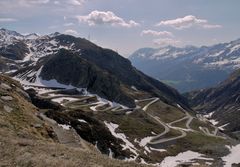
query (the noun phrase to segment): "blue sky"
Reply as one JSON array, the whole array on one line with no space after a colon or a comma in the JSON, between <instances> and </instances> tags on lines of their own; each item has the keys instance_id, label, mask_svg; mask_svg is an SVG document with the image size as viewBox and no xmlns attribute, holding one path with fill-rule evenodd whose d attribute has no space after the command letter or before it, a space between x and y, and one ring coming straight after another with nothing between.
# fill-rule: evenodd
<instances>
[{"instance_id":1,"label":"blue sky","mask_svg":"<svg viewBox=\"0 0 240 167\"><path fill-rule=\"evenodd\" d=\"M226 42L240 38L240 16L239 12L240 0L147 0L55 0L0 0L0 27L2 27L17 31L21 33L28 33L35 32L41 34L49 34L57 31L63 33L74 34L72 35L88 38L89 33L91 41L96 43L103 47L110 48L117 51L124 56L127 56L139 48L144 47L160 47L168 45L174 45L178 46L193 45L199 46L204 45L210 45L221 42Z\"/></svg>"}]
</instances>

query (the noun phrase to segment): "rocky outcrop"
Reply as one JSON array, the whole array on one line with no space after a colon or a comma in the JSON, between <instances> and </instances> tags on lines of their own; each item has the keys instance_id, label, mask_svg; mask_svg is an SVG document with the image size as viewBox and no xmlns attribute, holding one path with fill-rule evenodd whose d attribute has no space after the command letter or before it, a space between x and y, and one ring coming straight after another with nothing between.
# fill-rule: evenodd
<instances>
[{"instance_id":1,"label":"rocky outcrop","mask_svg":"<svg viewBox=\"0 0 240 167\"><path fill-rule=\"evenodd\" d=\"M110 148L111 150L114 158L121 159L123 159L127 157L130 157L130 152L126 150L122 150L121 145L122 141L118 139L111 135L111 134L108 130L103 123L95 119L90 115L92 114L88 114L80 110L76 111L67 111L63 112L55 111L50 111L46 113L48 117L53 119L57 121L58 124L69 125L74 128L79 135L85 140L91 143L97 147L102 153L109 155L110 153ZM83 119L87 122L80 122L79 119Z\"/></svg>"},{"instance_id":2,"label":"rocky outcrop","mask_svg":"<svg viewBox=\"0 0 240 167\"><path fill-rule=\"evenodd\" d=\"M9 58L15 60L21 60L25 57L28 52L29 54L29 51L26 44L24 42L20 41L17 42L12 44L5 47L0 47L0 54L4 57Z\"/></svg>"},{"instance_id":3,"label":"rocky outcrop","mask_svg":"<svg viewBox=\"0 0 240 167\"><path fill-rule=\"evenodd\" d=\"M76 87L85 88L90 92L95 93L102 97L103 97L112 101L118 102L128 106L135 106L134 100L126 95L121 88L121 82L114 76L110 74L106 71L99 68L93 64L85 60L78 54L73 53L66 50L60 50L59 53L49 58L46 62L42 69L40 76L42 79L47 80L55 79L59 82L68 85L72 85Z\"/></svg>"}]
</instances>

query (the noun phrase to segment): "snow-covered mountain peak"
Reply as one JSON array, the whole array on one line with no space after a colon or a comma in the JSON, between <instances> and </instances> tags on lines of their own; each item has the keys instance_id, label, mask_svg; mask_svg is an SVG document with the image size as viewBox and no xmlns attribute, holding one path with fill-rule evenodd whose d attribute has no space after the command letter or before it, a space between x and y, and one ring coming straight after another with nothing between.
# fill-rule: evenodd
<instances>
[{"instance_id":1,"label":"snow-covered mountain peak","mask_svg":"<svg viewBox=\"0 0 240 167\"><path fill-rule=\"evenodd\" d=\"M51 37L55 37L61 35L61 33L57 32L53 33L52 33L47 36Z\"/></svg>"},{"instance_id":2,"label":"snow-covered mountain peak","mask_svg":"<svg viewBox=\"0 0 240 167\"><path fill-rule=\"evenodd\" d=\"M25 39L24 38L24 36L14 31L6 30L8 29L1 28L0 31L0 46L9 45L10 45L18 41L19 40Z\"/></svg>"},{"instance_id":3,"label":"snow-covered mountain peak","mask_svg":"<svg viewBox=\"0 0 240 167\"><path fill-rule=\"evenodd\" d=\"M164 60L169 60L178 58L196 51L197 48L192 46L188 46L184 48L177 47L171 46L165 46L167 47L155 48L157 49L150 48L146 48L140 49L134 53L134 54L130 56L130 59L138 59L136 58L155 60L159 61Z\"/></svg>"},{"instance_id":4,"label":"snow-covered mountain peak","mask_svg":"<svg viewBox=\"0 0 240 167\"><path fill-rule=\"evenodd\" d=\"M204 46L200 47L188 46L181 48L170 46L154 49L149 48L147 49L140 49L134 53L130 56L130 59L135 60L150 60L148 61L155 60L160 62L163 61L188 61L205 67L206 68L222 68L222 67L235 69L240 67L240 39L237 39L237 40L226 43L219 44L211 46Z\"/></svg>"},{"instance_id":5,"label":"snow-covered mountain peak","mask_svg":"<svg viewBox=\"0 0 240 167\"><path fill-rule=\"evenodd\" d=\"M33 39L36 39L40 37L41 36L35 33L30 33L32 34L28 34L23 37L26 39L31 39L29 40Z\"/></svg>"},{"instance_id":6,"label":"snow-covered mountain peak","mask_svg":"<svg viewBox=\"0 0 240 167\"><path fill-rule=\"evenodd\" d=\"M153 48L143 48L138 50L132 54L129 58L136 67L145 72L159 79L175 84L178 89L182 91L188 91L193 89L197 89L205 87L211 86L226 78L230 72L239 68L240 68L240 39L239 39L226 43L222 43L211 46L205 46L199 47L189 46L181 48L175 47Z\"/></svg>"},{"instance_id":7,"label":"snow-covered mountain peak","mask_svg":"<svg viewBox=\"0 0 240 167\"><path fill-rule=\"evenodd\" d=\"M36 33L34 33L24 34L24 35L19 33L15 31L13 31L3 28L1 28L0 31L0 43L8 42L9 45L11 41L12 43L17 40L32 40L43 39L47 39L55 37L61 35L61 33L57 32L47 35L40 35Z\"/></svg>"},{"instance_id":8,"label":"snow-covered mountain peak","mask_svg":"<svg viewBox=\"0 0 240 167\"><path fill-rule=\"evenodd\" d=\"M15 50L20 47L23 52L16 56L11 54L10 57L14 57L17 61L22 63L25 62L31 61L32 62L36 62L40 58L56 53L60 49L64 48L62 49L73 50L79 52L80 50L76 48L75 47L75 42L67 39L68 40L63 40L58 36L62 35L61 33L57 32L47 35L39 35L35 33L34 33L23 35L14 31L7 30L2 28L1 30L0 28L0 53L2 53L3 57L8 58L9 58L9 54L11 50Z\"/></svg>"},{"instance_id":9,"label":"snow-covered mountain peak","mask_svg":"<svg viewBox=\"0 0 240 167\"><path fill-rule=\"evenodd\" d=\"M23 37L23 35L20 35L22 34L15 32L17 31L6 30L8 29L1 28L0 31L0 35L2 36L6 36L19 37Z\"/></svg>"}]
</instances>

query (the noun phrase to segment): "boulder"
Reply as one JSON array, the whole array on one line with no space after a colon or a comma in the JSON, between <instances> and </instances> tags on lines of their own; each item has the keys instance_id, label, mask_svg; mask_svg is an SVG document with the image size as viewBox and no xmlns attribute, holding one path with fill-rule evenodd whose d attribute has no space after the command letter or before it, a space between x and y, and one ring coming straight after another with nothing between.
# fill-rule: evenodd
<instances>
[{"instance_id":1,"label":"boulder","mask_svg":"<svg viewBox=\"0 0 240 167\"><path fill-rule=\"evenodd\" d=\"M9 96L1 96L1 99L5 101L12 101L13 99L13 97Z\"/></svg>"},{"instance_id":2,"label":"boulder","mask_svg":"<svg viewBox=\"0 0 240 167\"><path fill-rule=\"evenodd\" d=\"M0 86L1 89L7 90L11 90L11 87L8 85L4 83L1 83Z\"/></svg>"},{"instance_id":3,"label":"boulder","mask_svg":"<svg viewBox=\"0 0 240 167\"><path fill-rule=\"evenodd\" d=\"M4 110L9 113L13 111L13 108L10 107L6 105L4 105Z\"/></svg>"}]
</instances>

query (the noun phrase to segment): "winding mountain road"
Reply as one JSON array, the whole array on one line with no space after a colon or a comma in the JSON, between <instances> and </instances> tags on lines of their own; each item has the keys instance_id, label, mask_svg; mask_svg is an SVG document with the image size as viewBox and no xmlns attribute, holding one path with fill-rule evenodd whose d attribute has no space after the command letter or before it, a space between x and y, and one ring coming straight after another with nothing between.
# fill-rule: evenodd
<instances>
[{"instance_id":1,"label":"winding mountain road","mask_svg":"<svg viewBox=\"0 0 240 167\"><path fill-rule=\"evenodd\" d=\"M165 138L157 140L158 141L153 141L153 139L149 142L148 143L148 144L153 145L155 145L167 142L172 141L183 138L188 134L184 131L182 130L178 130L181 132L181 135L176 137L169 138Z\"/></svg>"},{"instance_id":2,"label":"winding mountain road","mask_svg":"<svg viewBox=\"0 0 240 167\"><path fill-rule=\"evenodd\" d=\"M148 108L155 103L159 101L159 98L155 97L153 98L143 99L139 100L135 100L136 103L142 102L149 101L146 105L142 107L142 109L147 115L162 126L164 127L164 131L161 133L157 135L152 137L152 138L148 144L155 145L183 138L187 135L186 131L190 131L194 132L196 130L193 130L190 126L190 125L194 118L186 111L180 106L178 104L178 106L185 114L185 116L179 119L172 122L168 123L163 122L159 117L151 115L151 114L147 112ZM72 100L62 103L63 106L73 109L77 109L81 107L88 107L92 110L98 112L109 111L109 110L113 112L126 112L135 110L141 108L141 107L137 106L136 108L123 108L122 106L118 105L113 106L112 103L99 101L91 102L87 102L87 100L94 99L94 97L97 101L97 96L91 95L93 96L89 96L83 97L83 95L61 95L63 94L53 96L52 94L56 94L59 92L57 91L52 91L47 93L39 94L38 96L49 100L53 100L59 98L75 98L78 100ZM42 115L41 115L44 119L52 124L55 132L56 132L61 143L74 143L71 145L77 144L77 142L72 142L67 138L66 137L67 135L74 136L75 132L70 132L70 134L66 134L70 131L63 130L58 126L54 123L52 122ZM163 138L164 136L165 135L171 131L171 129L178 130L181 134L181 135L174 137L167 138ZM212 133L210 133L208 128L204 127L199 129L206 135L211 136L216 136L218 131L216 128L212 135ZM174 124L183 121L186 120L185 124L186 128L184 128L173 126ZM86 104L77 104L80 103L83 102ZM104 108L102 109L97 109L101 107L102 107ZM73 139L75 138L71 137L69 138ZM105 109L104 106L105 106L107 107ZM63 90L60 91L63 92Z\"/></svg>"},{"instance_id":3,"label":"winding mountain road","mask_svg":"<svg viewBox=\"0 0 240 167\"><path fill-rule=\"evenodd\" d=\"M152 140L157 140L166 134L170 131L170 129L165 123L160 120L160 118L156 117L155 117L149 114L150 118L151 117L164 127L164 131L156 136L152 137Z\"/></svg>"},{"instance_id":4,"label":"winding mountain road","mask_svg":"<svg viewBox=\"0 0 240 167\"><path fill-rule=\"evenodd\" d=\"M150 102L146 104L143 108L143 112L144 110L148 115L149 116L155 120L164 127L164 131L156 136L152 137L152 138L148 144L154 145L163 143L176 140L179 139L183 138L188 134L184 131L186 130L187 131L192 130L189 125L193 119L193 117L185 111L184 111L186 114L186 116L178 120L176 120L168 124L160 120L161 119L148 113L147 110L149 107L150 106L155 103L160 99L158 98L148 98L150 99L136 100L136 102L140 102L152 100ZM167 138L160 138L171 131L170 130L170 129L174 129L179 131L182 134L180 135L175 137ZM185 120L185 119L189 119L188 120L186 123L186 127L189 129L185 129L173 126L172 125L178 122Z\"/></svg>"},{"instance_id":5,"label":"winding mountain road","mask_svg":"<svg viewBox=\"0 0 240 167\"><path fill-rule=\"evenodd\" d=\"M166 123L160 120L160 118L154 116L146 112L149 107L150 106L155 103L160 99L158 98L150 98L148 99L136 100L136 102L142 102L151 100L150 101L150 102L146 104L143 108L143 109L148 115L149 116L155 120L162 126L164 127L164 131L156 136L152 137L151 141L148 144L154 145L163 143L167 142L172 141L183 138L187 135L186 131L189 131L196 132L196 130L193 130L190 126L191 122L193 121L194 117L192 116L180 106L178 104L178 106L186 115L184 117L169 123ZM218 130L218 128L214 126L212 126L216 129L212 132L214 133L210 133L209 129L207 127L201 128L200 129L205 135L213 137L225 138L221 136L217 136ZM178 136L170 138L162 138L164 135L170 132L170 129L174 129L179 131L182 134ZM183 121L186 120L187 120L185 126L187 127L185 128L184 128L173 126L173 124Z\"/></svg>"}]
</instances>

